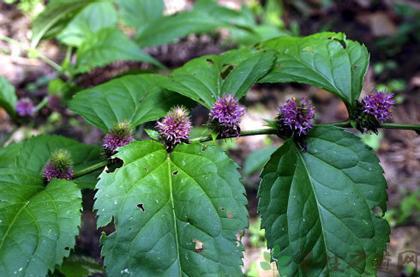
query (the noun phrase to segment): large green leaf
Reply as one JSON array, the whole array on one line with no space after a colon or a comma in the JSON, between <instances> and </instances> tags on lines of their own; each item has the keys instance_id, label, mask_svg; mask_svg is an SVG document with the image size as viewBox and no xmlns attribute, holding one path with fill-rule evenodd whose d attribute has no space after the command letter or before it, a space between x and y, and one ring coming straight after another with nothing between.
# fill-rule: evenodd
<instances>
[{"instance_id":1,"label":"large green leaf","mask_svg":"<svg viewBox=\"0 0 420 277\"><path fill-rule=\"evenodd\" d=\"M246 200L236 165L220 150L212 146L207 147L199 144L178 145L170 155L160 143L153 141L133 142L120 150L116 156L124 161L124 165L112 173L101 174L98 184L95 206L98 214L98 226L104 226L113 220L116 231L104 239L102 253L105 258L105 266L109 276L128 274L135 276L241 276L241 249L235 235L247 225Z\"/></svg>"},{"instance_id":2,"label":"large green leaf","mask_svg":"<svg viewBox=\"0 0 420 277\"><path fill-rule=\"evenodd\" d=\"M212 31L219 27L228 26L234 26L247 30L249 23L241 12L220 6L214 0L206 0L204 1L199 1L194 7L192 11L186 11L178 13L174 15L159 17L153 14L156 17L154 21L146 22L142 15L137 17L144 22L138 22L139 30L138 28L137 42L143 47L160 45L170 43L191 33L200 33ZM143 10L143 8L138 8L139 10Z\"/></svg>"},{"instance_id":3,"label":"large green leaf","mask_svg":"<svg viewBox=\"0 0 420 277\"><path fill-rule=\"evenodd\" d=\"M272 49L277 51L277 58L276 63L272 71L260 81L263 82L273 83L282 82L296 82L308 84L325 89L335 94L348 104L353 105L354 101L358 99L363 85L363 81L369 62L369 54L365 46L345 38L344 34L338 33L321 33L305 37L295 37L285 36L267 41L259 45L264 49Z\"/></svg>"},{"instance_id":4,"label":"large green leaf","mask_svg":"<svg viewBox=\"0 0 420 277\"><path fill-rule=\"evenodd\" d=\"M188 97L196 101L209 108L213 105L217 98L226 94L231 94L239 98L243 97L253 84L254 84L270 70L275 60L273 51L256 51L245 48L243 49L229 51L220 55L210 55L194 59L187 63L183 66L173 71L166 81L162 81L162 86L170 90L175 91Z\"/></svg>"},{"instance_id":5,"label":"large green leaf","mask_svg":"<svg viewBox=\"0 0 420 277\"><path fill-rule=\"evenodd\" d=\"M48 33L55 29L55 33L62 30L71 18L84 7L89 4L93 2L92 0L53 0L55 1L50 1L45 10L40 14L37 17L32 24L32 37L31 46L36 47L40 40Z\"/></svg>"},{"instance_id":6,"label":"large green leaf","mask_svg":"<svg viewBox=\"0 0 420 277\"><path fill-rule=\"evenodd\" d=\"M15 108L17 99L14 86L5 78L2 76L0 76L0 107L3 107L10 115L14 115L15 113Z\"/></svg>"},{"instance_id":7,"label":"large green leaf","mask_svg":"<svg viewBox=\"0 0 420 277\"><path fill-rule=\"evenodd\" d=\"M268 146L263 148L254 151L247 157L244 163L243 169L243 173L246 175L250 175L261 170L268 161L269 160L271 155L277 148L274 146Z\"/></svg>"},{"instance_id":8,"label":"large green leaf","mask_svg":"<svg viewBox=\"0 0 420 277\"><path fill-rule=\"evenodd\" d=\"M146 122L158 119L167 113L168 110L176 103L180 96L175 93L161 90L158 85L160 79L155 75L144 75L130 75L115 79L95 87L78 92L70 103L70 108L74 111L82 116L89 122L105 131L110 130L117 122L127 121L134 127Z\"/></svg>"},{"instance_id":9,"label":"large green leaf","mask_svg":"<svg viewBox=\"0 0 420 277\"><path fill-rule=\"evenodd\" d=\"M158 19L163 15L164 5L163 0L118 0L121 15L125 23L138 29L136 30L141 30L149 23L154 21Z\"/></svg>"},{"instance_id":10,"label":"large green leaf","mask_svg":"<svg viewBox=\"0 0 420 277\"><path fill-rule=\"evenodd\" d=\"M89 34L81 45L77 52L77 71L81 73L86 72L94 68L106 65L118 61L135 61L144 62L156 65L161 66L159 62L147 54L141 49L123 33L119 30L115 28L105 28L95 33Z\"/></svg>"},{"instance_id":11,"label":"large green leaf","mask_svg":"<svg viewBox=\"0 0 420 277\"><path fill-rule=\"evenodd\" d=\"M67 149L70 153L73 161L75 172L101 160L101 150L98 146L82 144L74 140L58 136L38 136L16 144L13 144L5 148L0 149L0 171L5 170L8 168L16 169L35 176L41 176L43 168L53 152L59 149ZM97 171L93 173L79 178L74 181L82 187L92 187L96 182L96 178L100 173Z\"/></svg>"},{"instance_id":12,"label":"large green leaf","mask_svg":"<svg viewBox=\"0 0 420 277\"><path fill-rule=\"evenodd\" d=\"M64 43L73 46L80 46L89 34L94 33L104 28L109 27L115 26L117 22L117 14L111 2L94 2L87 6L73 18L62 32L58 35L58 39Z\"/></svg>"},{"instance_id":13,"label":"large green leaf","mask_svg":"<svg viewBox=\"0 0 420 277\"><path fill-rule=\"evenodd\" d=\"M61 180L54 180L45 187L40 176L11 168L0 170L0 276L46 276L48 270L53 270L56 265L61 263L63 258L68 255L75 242L75 237L78 233L78 227L80 223L81 193L77 185L69 181Z\"/></svg>"},{"instance_id":14,"label":"large green leaf","mask_svg":"<svg viewBox=\"0 0 420 277\"><path fill-rule=\"evenodd\" d=\"M380 261L389 235L389 226L377 211L386 210L386 183L377 157L355 136L337 127L321 127L313 129L307 139L307 150L303 151L290 139L273 154L263 171L259 194L260 199L259 210L262 217L262 226L265 230L269 248L278 264L279 271L285 276L371 276L375 274L376 268Z\"/></svg>"}]
</instances>

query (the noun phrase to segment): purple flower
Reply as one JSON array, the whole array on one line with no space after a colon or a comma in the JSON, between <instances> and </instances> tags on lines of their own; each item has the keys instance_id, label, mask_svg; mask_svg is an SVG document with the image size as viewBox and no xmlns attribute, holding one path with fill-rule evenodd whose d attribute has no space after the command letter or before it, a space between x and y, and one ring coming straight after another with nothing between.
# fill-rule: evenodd
<instances>
[{"instance_id":1,"label":"purple flower","mask_svg":"<svg viewBox=\"0 0 420 277\"><path fill-rule=\"evenodd\" d=\"M116 149L123 146L128 144L134 140L134 139L131 133L131 129L130 125L126 122L122 122L118 123L112 128L108 134L106 134L103 140L103 146L105 150L108 155L112 155L116 153Z\"/></svg>"},{"instance_id":2,"label":"purple flower","mask_svg":"<svg viewBox=\"0 0 420 277\"><path fill-rule=\"evenodd\" d=\"M367 95L362 101L362 108L364 113L374 116L379 122L383 122L391 118L391 109L395 102L393 99L393 94L379 92L371 95Z\"/></svg>"},{"instance_id":3,"label":"purple flower","mask_svg":"<svg viewBox=\"0 0 420 277\"><path fill-rule=\"evenodd\" d=\"M239 136L240 132L239 124L241 119L245 112L245 108L239 104L238 100L234 96L230 95L226 95L218 99L210 110L209 117L211 123L211 127L217 131L221 137Z\"/></svg>"},{"instance_id":4,"label":"purple flower","mask_svg":"<svg viewBox=\"0 0 420 277\"><path fill-rule=\"evenodd\" d=\"M28 117L32 116L35 111L35 108L32 101L28 98L21 98L23 99L19 99L16 104L16 111L19 116L24 117L28 116Z\"/></svg>"},{"instance_id":5,"label":"purple flower","mask_svg":"<svg viewBox=\"0 0 420 277\"><path fill-rule=\"evenodd\" d=\"M287 100L285 104L279 107L279 123L281 127L286 129L290 133L298 137L307 134L313 126L312 121L314 117L315 113L314 107L310 101L306 98L298 99L293 98Z\"/></svg>"},{"instance_id":6,"label":"purple flower","mask_svg":"<svg viewBox=\"0 0 420 277\"><path fill-rule=\"evenodd\" d=\"M156 123L156 128L159 133L160 137L165 143L169 151L178 144L182 142L187 142L191 128L191 124L187 110L183 106L178 106L171 109L168 114L164 117L162 121Z\"/></svg>"},{"instance_id":7,"label":"purple flower","mask_svg":"<svg viewBox=\"0 0 420 277\"><path fill-rule=\"evenodd\" d=\"M50 159L45 166L43 170L43 176L45 180L49 182L54 178L63 179L69 180L73 178L73 174L72 163L70 153L65 150L61 149L56 151L52 154Z\"/></svg>"}]
</instances>

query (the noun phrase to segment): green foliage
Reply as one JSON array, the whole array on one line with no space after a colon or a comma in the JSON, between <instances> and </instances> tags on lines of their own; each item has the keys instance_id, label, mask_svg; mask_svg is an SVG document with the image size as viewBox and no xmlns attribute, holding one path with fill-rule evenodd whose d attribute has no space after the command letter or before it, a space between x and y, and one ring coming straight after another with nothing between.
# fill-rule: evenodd
<instances>
[{"instance_id":1,"label":"green foliage","mask_svg":"<svg viewBox=\"0 0 420 277\"><path fill-rule=\"evenodd\" d=\"M101 149L96 146L83 144L67 138L56 136L38 136L17 144L13 144L5 148L0 149L0 171L9 169L37 176L41 176L42 169L50 158L53 153L60 149L64 149L69 152L72 160L74 169L77 171L97 162L100 158L101 154ZM96 182L96 178L100 172L95 172L78 179L74 181L81 187L92 187Z\"/></svg>"},{"instance_id":2,"label":"green foliage","mask_svg":"<svg viewBox=\"0 0 420 277\"><path fill-rule=\"evenodd\" d=\"M254 84L268 72L271 68L275 59L273 51L256 51L245 48L242 49L229 51L219 55L210 55L194 59L172 72L166 80L162 82L162 86L170 90L180 93L209 108L213 105L217 98L226 94L231 94L239 98L243 97L250 88Z\"/></svg>"},{"instance_id":3,"label":"green foliage","mask_svg":"<svg viewBox=\"0 0 420 277\"><path fill-rule=\"evenodd\" d=\"M254 151L247 157L244 163L243 173L246 175L250 175L261 170L266 163L267 163L270 158L271 154L278 148L276 147L271 145Z\"/></svg>"},{"instance_id":4,"label":"green foliage","mask_svg":"<svg viewBox=\"0 0 420 277\"><path fill-rule=\"evenodd\" d=\"M63 258L68 255L75 242L75 237L78 233L78 227L80 223L81 194L76 184L63 180L54 180L45 187L40 176L26 171L24 172L14 168L0 170L0 220L0 261L0 276L29 276L35 274L39 276L45 276L49 270L53 270L56 264L60 264Z\"/></svg>"},{"instance_id":5,"label":"green foliage","mask_svg":"<svg viewBox=\"0 0 420 277\"><path fill-rule=\"evenodd\" d=\"M163 14L164 5L163 0L141 0L143 1L135 0L118 0L120 11L121 16L124 22L130 26L135 27L139 32L152 22L161 18Z\"/></svg>"},{"instance_id":6,"label":"green foliage","mask_svg":"<svg viewBox=\"0 0 420 277\"><path fill-rule=\"evenodd\" d=\"M341 33L321 33L305 37L295 37L285 36L261 43L257 48L268 49L273 49L277 51L277 58L276 63L272 71L260 81L269 83L296 82L313 85L326 90L339 96L347 105L351 107L360 95L369 60L369 56L366 47L357 42L346 39L345 35Z\"/></svg>"},{"instance_id":7,"label":"green foliage","mask_svg":"<svg viewBox=\"0 0 420 277\"><path fill-rule=\"evenodd\" d=\"M386 183L378 159L357 137L336 127L318 127L313 130L306 141L308 150L303 151L290 139L273 154L263 171L259 194L260 199L259 208L262 218L262 225L265 229L268 244L282 274L311 276L328 275L337 275L358 276L375 274L378 263L382 257L389 234L389 228L386 222L378 212L386 210Z\"/></svg>"},{"instance_id":8,"label":"green foliage","mask_svg":"<svg viewBox=\"0 0 420 277\"><path fill-rule=\"evenodd\" d=\"M63 264L54 272L53 276L57 276L76 277L86 277L91 276L95 274L100 274L104 272L103 267L99 264L94 259L84 256L69 255L70 257L64 259Z\"/></svg>"},{"instance_id":9,"label":"green foliage","mask_svg":"<svg viewBox=\"0 0 420 277\"><path fill-rule=\"evenodd\" d=\"M386 212L385 216L391 226L394 226L406 223L413 215L414 222L419 222L420 216L420 190L415 191L415 192L405 196L400 203L398 207L391 209Z\"/></svg>"},{"instance_id":10,"label":"green foliage","mask_svg":"<svg viewBox=\"0 0 420 277\"><path fill-rule=\"evenodd\" d=\"M60 41L68 45L79 47L86 39L88 37L104 28L111 27L115 26L117 22L117 14L111 2L94 2L85 7L85 8L72 19L64 29L57 37Z\"/></svg>"},{"instance_id":11,"label":"green foliage","mask_svg":"<svg viewBox=\"0 0 420 277\"><path fill-rule=\"evenodd\" d=\"M105 131L109 131L116 123L125 121L129 123L131 127L136 127L140 124L158 119L164 115L180 98L177 94L160 89L158 85L160 79L156 75L148 74L150 75L143 74L141 75L130 75L115 79L95 87L78 92L71 101L69 105L71 109L82 116L90 123Z\"/></svg>"},{"instance_id":12,"label":"green foliage","mask_svg":"<svg viewBox=\"0 0 420 277\"><path fill-rule=\"evenodd\" d=\"M159 66L162 66L159 62L144 52L132 41L123 33L119 30L115 28L105 28L96 33L89 34L85 40L80 46L77 52L77 72L81 73L86 72L94 68L106 65L121 60L128 60L145 62Z\"/></svg>"},{"instance_id":13,"label":"green foliage","mask_svg":"<svg viewBox=\"0 0 420 277\"><path fill-rule=\"evenodd\" d=\"M107 273L111 276L130 274L134 276L147 276L216 275L237 276L241 274L241 247L237 246L236 233L247 226L246 200L243 187L240 182L236 166L223 152L212 146L203 146L198 144L178 145L170 155L160 143L152 141L133 142L122 148L116 156L125 162L122 167L111 173L103 173L97 186L98 191L96 197L95 208L98 214L98 226L104 226L113 220L116 230L104 240L102 252L104 256Z\"/></svg>"},{"instance_id":14,"label":"green foliage","mask_svg":"<svg viewBox=\"0 0 420 277\"><path fill-rule=\"evenodd\" d=\"M15 89L13 86L7 79L2 76L0 76L0 107L4 108L9 114L13 116L16 113L15 108L17 99L15 91Z\"/></svg>"},{"instance_id":15,"label":"green foliage","mask_svg":"<svg viewBox=\"0 0 420 277\"><path fill-rule=\"evenodd\" d=\"M93 2L92 0L54 0L49 3L44 11L33 21L32 26L32 37L31 46L36 47L42 38L46 36L51 36L56 34L60 32L67 24L73 17L76 14L84 7Z\"/></svg>"},{"instance_id":16,"label":"green foliage","mask_svg":"<svg viewBox=\"0 0 420 277\"><path fill-rule=\"evenodd\" d=\"M202 0L197 2L192 11L188 11L180 12L174 15L157 17L157 12L153 13L151 18L143 19L143 26L140 21L135 23L138 27L137 42L144 47L148 47L170 43L177 39L192 33L200 33L212 31L219 27L228 26L233 26L240 28L249 29L243 15L240 12L220 6L214 0ZM141 11L151 9L150 5L145 0L144 4L130 5L130 7L137 7ZM139 19L144 18L141 13ZM159 5L158 2L153 5Z\"/></svg>"}]
</instances>

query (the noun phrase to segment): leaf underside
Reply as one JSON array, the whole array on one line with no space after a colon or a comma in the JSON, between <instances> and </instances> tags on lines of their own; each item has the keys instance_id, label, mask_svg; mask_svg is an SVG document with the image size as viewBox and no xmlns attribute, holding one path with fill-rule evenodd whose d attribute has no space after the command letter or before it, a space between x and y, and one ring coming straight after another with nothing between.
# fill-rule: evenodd
<instances>
[{"instance_id":1,"label":"leaf underside","mask_svg":"<svg viewBox=\"0 0 420 277\"><path fill-rule=\"evenodd\" d=\"M287 276L349 276L374 275L383 253L389 234L389 226L383 218L375 213L376 209L386 210L386 183L378 160L372 151L365 146L356 136L334 127L318 127L311 131L306 141L308 150L304 152L290 139L274 153L262 172L259 193L259 211L262 217L262 226L266 231L266 237L281 274Z\"/></svg>"},{"instance_id":2,"label":"leaf underside","mask_svg":"<svg viewBox=\"0 0 420 277\"><path fill-rule=\"evenodd\" d=\"M179 276L214 275L237 276L241 274L241 247L235 235L247 225L246 200L237 167L222 151L210 146L206 147L198 144L177 146L172 153L168 154L162 145L153 141L142 141L132 143L122 148L116 156L124 161L124 165L112 173L103 173L97 186L98 191L95 205L98 215L98 226L104 226L113 220L116 231L104 239L102 253L105 258L105 268L110 277L127 273L136 276Z\"/></svg>"}]
</instances>

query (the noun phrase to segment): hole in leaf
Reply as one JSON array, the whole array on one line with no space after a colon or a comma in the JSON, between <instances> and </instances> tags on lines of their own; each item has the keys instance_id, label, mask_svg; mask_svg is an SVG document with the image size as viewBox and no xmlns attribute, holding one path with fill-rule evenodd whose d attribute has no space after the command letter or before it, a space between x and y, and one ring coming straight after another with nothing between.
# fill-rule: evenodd
<instances>
[{"instance_id":1,"label":"hole in leaf","mask_svg":"<svg viewBox=\"0 0 420 277\"><path fill-rule=\"evenodd\" d=\"M208 58L206 60L209 64L213 65L214 63L214 61L212 59Z\"/></svg>"},{"instance_id":2,"label":"hole in leaf","mask_svg":"<svg viewBox=\"0 0 420 277\"><path fill-rule=\"evenodd\" d=\"M343 48L346 49L347 47L346 41L344 39L340 39L332 37L333 38L329 38L330 40L334 40L340 43Z\"/></svg>"},{"instance_id":3,"label":"hole in leaf","mask_svg":"<svg viewBox=\"0 0 420 277\"><path fill-rule=\"evenodd\" d=\"M107 173L111 173L113 172L117 169L123 166L124 162L120 159L118 158L108 159L107 169L106 171Z\"/></svg>"},{"instance_id":4,"label":"hole in leaf","mask_svg":"<svg viewBox=\"0 0 420 277\"><path fill-rule=\"evenodd\" d=\"M377 217L382 217L384 216L384 212L381 207L377 206L375 206L372 210L373 214Z\"/></svg>"},{"instance_id":5,"label":"hole in leaf","mask_svg":"<svg viewBox=\"0 0 420 277\"><path fill-rule=\"evenodd\" d=\"M175 176L178 174L178 171L176 170L172 172L172 175Z\"/></svg>"},{"instance_id":6,"label":"hole in leaf","mask_svg":"<svg viewBox=\"0 0 420 277\"><path fill-rule=\"evenodd\" d=\"M70 250L70 248L68 247L63 248L66 250Z\"/></svg>"},{"instance_id":7,"label":"hole in leaf","mask_svg":"<svg viewBox=\"0 0 420 277\"><path fill-rule=\"evenodd\" d=\"M139 208L143 213L145 211L144 206L144 204L143 203L139 203L138 205L137 203L137 208Z\"/></svg>"},{"instance_id":8,"label":"hole in leaf","mask_svg":"<svg viewBox=\"0 0 420 277\"><path fill-rule=\"evenodd\" d=\"M198 253L202 251L203 249L204 244L203 243L202 241L195 239L193 239L194 245L195 243L194 250L194 251Z\"/></svg>"},{"instance_id":9,"label":"hole in leaf","mask_svg":"<svg viewBox=\"0 0 420 277\"><path fill-rule=\"evenodd\" d=\"M223 68L220 74L220 77L223 79L225 79L234 68L234 66L233 65L229 65L225 64L227 65L223 65Z\"/></svg>"}]
</instances>

